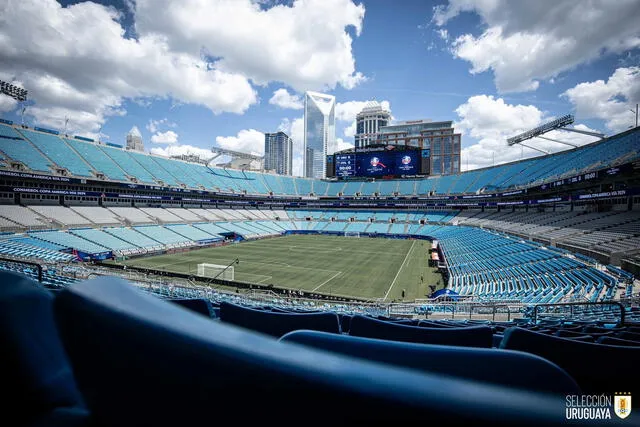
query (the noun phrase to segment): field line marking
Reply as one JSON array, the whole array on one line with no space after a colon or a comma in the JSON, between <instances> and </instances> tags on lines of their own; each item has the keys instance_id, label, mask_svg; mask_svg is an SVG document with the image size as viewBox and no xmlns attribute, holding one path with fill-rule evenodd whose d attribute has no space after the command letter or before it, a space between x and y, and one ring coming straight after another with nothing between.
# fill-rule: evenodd
<instances>
[{"instance_id":1,"label":"field line marking","mask_svg":"<svg viewBox=\"0 0 640 427\"><path fill-rule=\"evenodd\" d=\"M260 284L267 280L272 279L272 276L264 276L265 278L257 282L254 283L259 284Z\"/></svg>"},{"instance_id":2,"label":"field line marking","mask_svg":"<svg viewBox=\"0 0 640 427\"><path fill-rule=\"evenodd\" d=\"M416 240L414 240L404 259L402 264L395 276L393 281L386 293L383 299L383 301L387 299L388 295L393 287L395 283L407 260L414 247Z\"/></svg>"},{"instance_id":3,"label":"field line marking","mask_svg":"<svg viewBox=\"0 0 640 427\"><path fill-rule=\"evenodd\" d=\"M315 291L327 283L332 280L337 276L343 272L339 271L337 273L332 276L327 280L312 290L311 292L313 292Z\"/></svg>"}]
</instances>

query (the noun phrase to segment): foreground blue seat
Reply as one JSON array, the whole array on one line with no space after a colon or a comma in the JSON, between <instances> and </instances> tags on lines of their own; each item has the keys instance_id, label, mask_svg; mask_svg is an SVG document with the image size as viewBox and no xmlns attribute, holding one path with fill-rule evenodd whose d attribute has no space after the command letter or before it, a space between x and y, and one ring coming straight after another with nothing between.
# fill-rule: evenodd
<instances>
[{"instance_id":1,"label":"foreground blue seat","mask_svg":"<svg viewBox=\"0 0 640 427\"><path fill-rule=\"evenodd\" d=\"M337 314L328 312L306 313L280 313L249 308L225 302L220 303L220 317L223 322L229 323L259 332L278 337L295 330L304 329L308 329L336 333L340 333L340 327Z\"/></svg>"},{"instance_id":2,"label":"foreground blue seat","mask_svg":"<svg viewBox=\"0 0 640 427\"><path fill-rule=\"evenodd\" d=\"M512 387L561 394L579 394L580 390L574 380L559 367L540 357L523 352L478 348L408 343L324 333L315 331L294 331L283 336L280 340L297 343L328 351L437 374L449 375Z\"/></svg>"},{"instance_id":3,"label":"foreground blue seat","mask_svg":"<svg viewBox=\"0 0 640 427\"><path fill-rule=\"evenodd\" d=\"M430 344L453 345L471 347L481 347L488 348L492 347L493 338L491 328L487 326L475 326L459 328L432 328L416 326L410 326L389 322L382 321L364 316L357 315L351 319L349 335L356 336L389 340Z\"/></svg>"},{"instance_id":4,"label":"foreground blue seat","mask_svg":"<svg viewBox=\"0 0 640 427\"><path fill-rule=\"evenodd\" d=\"M214 322L147 294L119 279L100 278L70 286L56 298L54 308L62 338L75 370L77 380L95 419L101 427L158 426L190 426L215 424L216 417L231 418L235 425L298 425L307 421L315 425L377 425L383 422L405 423L472 424L547 426L563 425L564 398L398 368L283 342L221 322Z\"/></svg>"},{"instance_id":5,"label":"foreground blue seat","mask_svg":"<svg viewBox=\"0 0 640 427\"><path fill-rule=\"evenodd\" d=\"M574 378L584 393L614 393L619 390L630 391L638 391L640 386L640 376L636 369L625 369L621 367L633 367L640 356L640 347L627 347L586 342L553 336L514 327L506 330L500 348L524 351L538 355L558 365Z\"/></svg>"},{"instance_id":6,"label":"foreground blue seat","mask_svg":"<svg viewBox=\"0 0 640 427\"><path fill-rule=\"evenodd\" d=\"M77 387L70 364L59 337L53 315L53 295L43 287L22 275L0 270L0 390L3 397L0 405L2 412L0 416L2 420L22 420L23 425L39 423L43 425L84 425L88 422L89 416Z\"/></svg>"},{"instance_id":7,"label":"foreground blue seat","mask_svg":"<svg viewBox=\"0 0 640 427\"><path fill-rule=\"evenodd\" d=\"M204 299L168 299L168 301L208 317L215 317L215 313L211 304L208 300Z\"/></svg>"}]
</instances>

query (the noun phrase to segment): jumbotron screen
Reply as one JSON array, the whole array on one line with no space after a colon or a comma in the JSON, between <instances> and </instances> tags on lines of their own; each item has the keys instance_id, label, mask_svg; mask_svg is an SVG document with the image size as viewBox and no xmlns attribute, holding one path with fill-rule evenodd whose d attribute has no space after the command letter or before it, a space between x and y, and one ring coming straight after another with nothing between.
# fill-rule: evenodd
<instances>
[{"instance_id":1,"label":"jumbotron screen","mask_svg":"<svg viewBox=\"0 0 640 427\"><path fill-rule=\"evenodd\" d=\"M357 153L355 161L356 169L356 176L376 177L383 176L415 175L420 173L420 151L408 151L390 152L386 152Z\"/></svg>"}]
</instances>

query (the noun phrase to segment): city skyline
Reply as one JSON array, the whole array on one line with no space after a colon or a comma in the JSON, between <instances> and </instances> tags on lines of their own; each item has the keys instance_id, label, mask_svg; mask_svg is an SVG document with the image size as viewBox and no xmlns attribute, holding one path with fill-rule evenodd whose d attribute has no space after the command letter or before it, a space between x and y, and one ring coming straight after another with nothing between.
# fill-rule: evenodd
<instances>
[{"instance_id":1,"label":"city skyline","mask_svg":"<svg viewBox=\"0 0 640 427\"><path fill-rule=\"evenodd\" d=\"M198 154L208 158L211 146L263 155L265 132L284 131L294 140L293 174L303 175L304 93L309 90L335 95L335 141L326 148L329 153L355 145L357 113L372 99L382 104L396 120L452 120L462 135L462 170L499 164L541 154L530 148L508 147L505 139L568 113L575 114L575 127L612 135L634 125L635 116L631 111L640 100L640 11L636 1L531 3L506 1L408 0L399 5L379 0L236 1L180 2L169 0L97 0L93 2L73 0L10 1L0 33L0 54L5 59L0 66L0 78L27 88L30 96L24 105L0 95L0 116L14 122L54 129L124 145L128 131L137 125L145 142L145 150L160 155ZM549 137L580 145L592 142L592 138L557 131ZM536 138L534 147L554 153L571 147Z\"/></svg>"}]
</instances>

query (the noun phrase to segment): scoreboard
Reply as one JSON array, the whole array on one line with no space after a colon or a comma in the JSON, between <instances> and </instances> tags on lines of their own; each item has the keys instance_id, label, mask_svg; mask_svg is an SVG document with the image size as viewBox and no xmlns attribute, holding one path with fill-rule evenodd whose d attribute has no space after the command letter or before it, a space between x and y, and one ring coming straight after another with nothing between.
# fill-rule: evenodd
<instances>
[{"instance_id":1,"label":"scoreboard","mask_svg":"<svg viewBox=\"0 0 640 427\"><path fill-rule=\"evenodd\" d=\"M331 172L335 173L335 177L341 178L358 177L383 177L412 176L421 174L424 169L423 164L424 164L423 153L419 150L405 150L401 151L374 151L363 153L358 153L336 154L330 157L334 164Z\"/></svg>"}]
</instances>

